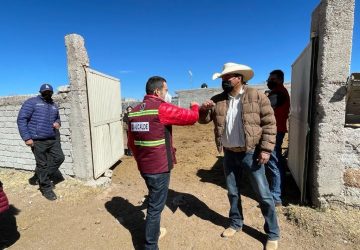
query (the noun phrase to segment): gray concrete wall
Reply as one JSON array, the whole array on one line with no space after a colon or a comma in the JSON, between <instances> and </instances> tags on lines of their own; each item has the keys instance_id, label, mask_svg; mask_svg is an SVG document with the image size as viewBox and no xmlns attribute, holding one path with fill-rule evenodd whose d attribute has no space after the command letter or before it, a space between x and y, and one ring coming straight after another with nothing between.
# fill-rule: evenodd
<instances>
[{"instance_id":1,"label":"gray concrete wall","mask_svg":"<svg viewBox=\"0 0 360 250\"><path fill-rule=\"evenodd\" d=\"M348 128L344 128L345 148L342 158L343 166L344 164L343 182L344 184L342 192L343 198L345 203L352 205L360 206L360 127L356 127L350 128L349 126Z\"/></svg>"},{"instance_id":2,"label":"gray concrete wall","mask_svg":"<svg viewBox=\"0 0 360 250\"><path fill-rule=\"evenodd\" d=\"M184 108L189 108L190 106L190 102L195 101L199 103L201 105L204 101L209 99L213 96L217 94L222 92L222 90L218 88L201 88L201 89L181 90L174 92L176 93L178 97L178 101L177 105Z\"/></svg>"},{"instance_id":3,"label":"gray concrete wall","mask_svg":"<svg viewBox=\"0 0 360 250\"><path fill-rule=\"evenodd\" d=\"M344 156L346 153L346 143L351 133L344 128L345 118L345 107L346 83L349 73L351 54L354 17L354 0L345 0L341 1L333 0L322 0L320 4L314 11L312 16L311 33L316 35L319 39L319 48L317 68L317 75L318 81L315 90L316 101L317 105L313 111L315 115L315 125L312 129L315 138L311 145L311 150L314 150L314 157L309 175L311 186L312 200L315 205L320 206L325 206L330 202L348 202L347 195L344 188L344 170L345 172Z\"/></svg>"},{"instance_id":4,"label":"gray concrete wall","mask_svg":"<svg viewBox=\"0 0 360 250\"><path fill-rule=\"evenodd\" d=\"M29 95L25 96L16 96L0 98L0 167L21 169L28 170L35 170L35 160L30 148L26 146L24 142L21 138L17 126L17 116L23 102L34 95ZM59 106L60 117L62 122L62 127L60 128L62 148L65 156L65 160L60 169L62 173L69 175L74 175L74 168L72 154L72 139L69 125L70 105L67 93L63 93L60 95L54 95L54 100Z\"/></svg>"},{"instance_id":5,"label":"gray concrete wall","mask_svg":"<svg viewBox=\"0 0 360 250\"><path fill-rule=\"evenodd\" d=\"M88 180L93 178L93 164L92 159L91 138L88 105L88 99L86 85L86 74L84 68L89 66L89 60L85 46L84 40L80 35L74 34L65 36L65 41L67 56L68 74L70 86L70 92L69 97L71 109L69 120L73 142L73 148L74 172L77 177L81 179Z\"/></svg>"}]
</instances>

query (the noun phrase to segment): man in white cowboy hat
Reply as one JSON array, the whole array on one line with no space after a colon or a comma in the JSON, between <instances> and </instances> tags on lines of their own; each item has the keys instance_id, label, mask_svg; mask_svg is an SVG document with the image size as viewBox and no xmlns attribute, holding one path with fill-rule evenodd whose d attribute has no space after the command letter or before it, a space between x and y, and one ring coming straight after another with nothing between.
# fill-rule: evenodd
<instances>
[{"instance_id":1,"label":"man in white cowboy hat","mask_svg":"<svg viewBox=\"0 0 360 250\"><path fill-rule=\"evenodd\" d=\"M277 249L279 236L279 229L274 201L267 182L264 165L269 160L270 154L274 149L276 133L276 123L273 110L271 107L269 99L264 94L253 88L246 86L246 82L252 78L254 74L253 70L249 66L233 63L225 63L222 73L215 73L212 79L222 78L222 87L224 91L208 100L203 103L200 110L199 123L206 124L213 120L215 127L215 139L217 148L219 152L224 151L224 158L223 162L230 205L229 218L230 216L230 227L225 230L222 234L223 237L230 237L243 228L243 216L241 204L240 189L240 181L243 174L249 177L250 184L260 205L261 211L265 219L264 229L269 238L266 244L266 250Z\"/></svg>"}]
</instances>

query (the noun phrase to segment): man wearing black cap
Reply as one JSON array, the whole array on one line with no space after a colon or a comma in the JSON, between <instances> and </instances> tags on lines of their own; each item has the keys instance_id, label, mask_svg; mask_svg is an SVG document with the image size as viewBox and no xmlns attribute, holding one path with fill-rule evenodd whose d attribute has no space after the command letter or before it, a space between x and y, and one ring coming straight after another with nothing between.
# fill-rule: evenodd
<instances>
[{"instance_id":1,"label":"man wearing black cap","mask_svg":"<svg viewBox=\"0 0 360 250\"><path fill-rule=\"evenodd\" d=\"M50 178L58 169L64 160L64 155L61 148L59 129L61 124L58 107L52 100L53 89L50 84L43 84L40 88L40 95L31 98L24 102L19 112L17 120L18 128L21 136L27 146L31 147L33 153L36 161L35 176L40 187L40 190L44 197L50 200L56 200L57 197L53 190L53 186Z\"/></svg>"}]
</instances>

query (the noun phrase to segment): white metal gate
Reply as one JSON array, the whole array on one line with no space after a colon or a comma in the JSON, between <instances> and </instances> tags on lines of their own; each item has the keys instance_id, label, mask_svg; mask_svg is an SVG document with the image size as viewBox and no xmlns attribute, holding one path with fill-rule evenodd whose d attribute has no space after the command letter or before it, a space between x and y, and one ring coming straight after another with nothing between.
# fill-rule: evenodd
<instances>
[{"instance_id":1,"label":"white metal gate","mask_svg":"<svg viewBox=\"0 0 360 250\"><path fill-rule=\"evenodd\" d=\"M89 109L90 125L93 160L94 176L95 179L99 177L122 157L124 153L123 138L123 133L121 119L121 105L120 80L88 68L86 70Z\"/></svg>"},{"instance_id":2,"label":"white metal gate","mask_svg":"<svg viewBox=\"0 0 360 250\"><path fill-rule=\"evenodd\" d=\"M291 88L291 111L289 121L289 143L288 166L301 192L302 200L305 194L305 189L306 181L305 183L306 167L307 147L309 127L309 123L308 116L310 100L309 100L311 73L312 44L310 42L309 44L302 53L292 65Z\"/></svg>"}]
</instances>

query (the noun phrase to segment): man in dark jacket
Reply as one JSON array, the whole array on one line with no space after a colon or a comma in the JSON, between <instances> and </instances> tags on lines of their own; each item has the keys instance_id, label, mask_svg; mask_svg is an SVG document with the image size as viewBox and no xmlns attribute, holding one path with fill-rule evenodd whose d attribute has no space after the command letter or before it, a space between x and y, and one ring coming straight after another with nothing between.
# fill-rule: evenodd
<instances>
[{"instance_id":1,"label":"man in dark jacket","mask_svg":"<svg viewBox=\"0 0 360 250\"><path fill-rule=\"evenodd\" d=\"M53 89L50 84L43 84L40 88L40 94L36 97L31 98L24 102L19 112L17 120L19 132L26 145L30 146L35 157L36 163L35 174L39 184L41 193L49 200L56 200L57 197L53 190L53 186L49 177L56 172L64 160L64 155L61 148L59 129L61 125L58 107L52 100Z\"/></svg>"},{"instance_id":2,"label":"man in dark jacket","mask_svg":"<svg viewBox=\"0 0 360 250\"><path fill-rule=\"evenodd\" d=\"M284 165L283 164L284 160L282 156L282 146L284 137L287 131L287 120L289 115L290 103L290 99L289 94L287 90L283 85L284 81L284 75L283 71L279 70L273 70L269 75L267 82L267 85L270 90L268 97L274 110L274 114L276 119L277 131L275 148L271 155L270 159L266 165L266 170L269 182L269 186L276 206L282 206L282 198L281 198L284 181L285 173Z\"/></svg>"},{"instance_id":3,"label":"man in dark jacket","mask_svg":"<svg viewBox=\"0 0 360 250\"><path fill-rule=\"evenodd\" d=\"M145 182L149 192L145 231L145 249L150 250L158 250L158 239L166 233L165 227L160 230L160 225L161 213L164 208L168 192L170 177L170 172L176 162L172 138L172 125L193 125L198 119L198 115L199 105L195 102L190 103L191 109L185 109L171 104L171 98L169 98L168 90L166 80L161 77L156 76L149 78L146 87L146 95L142 103L134 108L128 115L129 123L129 129L128 144L137 162L138 168Z\"/></svg>"}]
</instances>

